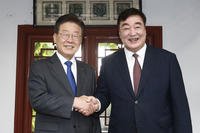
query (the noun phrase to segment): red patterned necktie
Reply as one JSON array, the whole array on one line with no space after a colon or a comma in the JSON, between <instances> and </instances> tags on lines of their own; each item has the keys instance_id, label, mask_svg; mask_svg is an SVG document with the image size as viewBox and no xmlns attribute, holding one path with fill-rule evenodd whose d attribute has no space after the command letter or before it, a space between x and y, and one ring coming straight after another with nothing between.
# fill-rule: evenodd
<instances>
[{"instance_id":1,"label":"red patterned necktie","mask_svg":"<svg viewBox=\"0 0 200 133\"><path fill-rule=\"evenodd\" d=\"M134 85L134 91L135 95L136 95L138 91L139 81L140 83L141 72L141 68L137 58L138 58L138 55L137 54L133 54L134 59L135 57L135 62L133 70L133 77L134 83L133 81Z\"/></svg>"}]
</instances>

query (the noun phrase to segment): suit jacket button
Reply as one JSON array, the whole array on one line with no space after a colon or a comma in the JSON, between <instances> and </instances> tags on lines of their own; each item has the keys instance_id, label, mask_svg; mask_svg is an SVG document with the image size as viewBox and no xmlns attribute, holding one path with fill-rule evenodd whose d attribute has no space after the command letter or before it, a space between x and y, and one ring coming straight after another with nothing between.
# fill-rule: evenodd
<instances>
[{"instance_id":1,"label":"suit jacket button","mask_svg":"<svg viewBox=\"0 0 200 133\"><path fill-rule=\"evenodd\" d=\"M73 128L76 128L76 125L73 125Z\"/></svg>"},{"instance_id":2,"label":"suit jacket button","mask_svg":"<svg viewBox=\"0 0 200 133\"><path fill-rule=\"evenodd\" d=\"M133 103L138 104L138 100L137 100Z\"/></svg>"}]
</instances>

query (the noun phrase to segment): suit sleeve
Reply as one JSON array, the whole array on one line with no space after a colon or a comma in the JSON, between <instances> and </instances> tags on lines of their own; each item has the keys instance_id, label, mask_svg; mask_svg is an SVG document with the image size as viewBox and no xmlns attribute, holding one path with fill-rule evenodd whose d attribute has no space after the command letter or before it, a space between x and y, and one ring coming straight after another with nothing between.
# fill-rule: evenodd
<instances>
[{"instance_id":1,"label":"suit sleeve","mask_svg":"<svg viewBox=\"0 0 200 133\"><path fill-rule=\"evenodd\" d=\"M72 108L73 100L74 100L73 97L68 97L63 95L59 95L54 93L49 93L49 87L51 86L48 86L47 76L45 74L45 65L41 63L40 63L36 62L32 64L30 71L29 82L28 81L29 92L30 102L32 106L32 108L38 112L39 113L56 116L58 117L69 118L71 117Z\"/></svg>"},{"instance_id":2,"label":"suit sleeve","mask_svg":"<svg viewBox=\"0 0 200 133\"><path fill-rule=\"evenodd\" d=\"M187 98L184 84L180 67L177 59L175 55L173 54L170 66L170 82L172 105L172 109L174 121L174 133L192 133L192 127L191 123L190 112Z\"/></svg>"},{"instance_id":3,"label":"suit sleeve","mask_svg":"<svg viewBox=\"0 0 200 133\"><path fill-rule=\"evenodd\" d=\"M97 93L96 91L95 95L99 100L101 104L101 108L99 112L100 113L101 113L109 106L110 102L109 89L107 83L105 82L110 80L106 80L106 69L105 71L106 62L105 57L102 61L102 65L100 70L100 74L97 81Z\"/></svg>"}]
</instances>

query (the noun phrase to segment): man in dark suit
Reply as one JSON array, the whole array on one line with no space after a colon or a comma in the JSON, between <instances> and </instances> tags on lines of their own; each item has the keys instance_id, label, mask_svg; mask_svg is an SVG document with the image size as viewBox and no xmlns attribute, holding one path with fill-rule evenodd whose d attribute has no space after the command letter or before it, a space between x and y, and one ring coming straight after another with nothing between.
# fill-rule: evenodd
<instances>
[{"instance_id":1,"label":"man in dark suit","mask_svg":"<svg viewBox=\"0 0 200 133\"><path fill-rule=\"evenodd\" d=\"M111 103L111 110L109 128L109 133L192 133L190 113L180 67L175 54L163 49L154 48L145 43L146 37L146 17L142 12L134 8L131 8L124 11L119 15L118 22L119 35L121 40L125 47L103 59L99 77L97 83L97 91L96 96L99 100L101 104L101 108L99 113L102 113ZM135 81L139 78L139 86ZM137 54L137 58L132 56ZM137 66L137 70L133 69Z\"/></svg>"},{"instance_id":2,"label":"man in dark suit","mask_svg":"<svg viewBox=\"0 0 200 133\"><path fill-rule=\"evenodd\" d=\"M56 22L54 29L54 34L53 36L54 42L57 48L57 52L53 56L49 58L40 60L33 63L30 70L29 84L29 88L30 102L33 108L36 112L35 133L100 133L101 131L100 125L99 116L95 114L91 115L87 112L95 112L93 104L89 101L85 95L93 95L95 91L96 84L96 80L95 71L87 64L82 62L75 59L74 55L78 50L82 41L83 32L84 28L84 23L72 14L60 16ZM67 62L71 65L72 66L67 66ZM82 109L83 114L79 113ZM69 78L67 74L71 74Z\"/></svg>"}]
</instances>

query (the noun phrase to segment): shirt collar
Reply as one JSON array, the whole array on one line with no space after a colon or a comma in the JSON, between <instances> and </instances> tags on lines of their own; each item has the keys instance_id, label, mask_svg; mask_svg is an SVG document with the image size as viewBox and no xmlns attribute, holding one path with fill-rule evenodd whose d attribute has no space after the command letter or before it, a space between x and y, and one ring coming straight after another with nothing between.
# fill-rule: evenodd
<instances>
[{"instance_id":1,"label":"shirt collar","mask_svg":"<svg viewBox=\"0 0 200 133\"><path fill-rule=\"evenodd\" d=\"M60 53L56 52L57 55L62 64L63 64L67 61L71 61L73 65L74 63L75 65L76 61L74 56L69 60L67 60L64 56L63 57Z\"/></svg>"},{"instance_id":2,"label":"shirt collar","mask_svg":"<svg viewBox=\"0 0 200 133\"><path fill-rule=\"evenodd\" d=\"M145 53L147 45L146 47L146 43L140 50L135 53L139 56L137 57L141 57L144 58ZM125 46L124 49L124 50L127 58L131 59L133 55L134 54L136 54L126 48Z\"/></svg>"}]
</instances>

